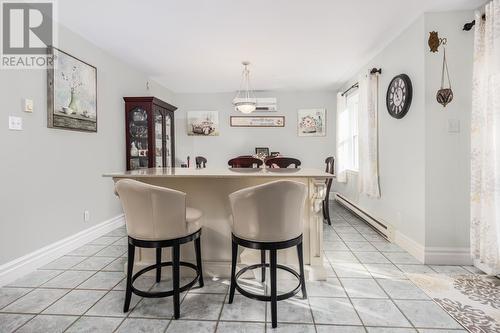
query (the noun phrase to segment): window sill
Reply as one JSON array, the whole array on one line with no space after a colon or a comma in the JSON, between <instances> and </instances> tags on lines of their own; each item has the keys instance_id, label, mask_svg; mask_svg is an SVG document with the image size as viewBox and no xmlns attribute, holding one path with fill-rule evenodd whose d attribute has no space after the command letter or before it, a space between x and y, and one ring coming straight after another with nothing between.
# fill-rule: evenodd
<instances>
[{"instance_id":1,"label":"window sill","mask_svg":"<svg viewBox=\"0 0 500 333\"><path fill-rule=\"evenodd\" d=\"M356 170L346 169L346 173L347 173L351 175L356 175L357 177L358 173L358 170Z\"/></svg>"}]
</instances>

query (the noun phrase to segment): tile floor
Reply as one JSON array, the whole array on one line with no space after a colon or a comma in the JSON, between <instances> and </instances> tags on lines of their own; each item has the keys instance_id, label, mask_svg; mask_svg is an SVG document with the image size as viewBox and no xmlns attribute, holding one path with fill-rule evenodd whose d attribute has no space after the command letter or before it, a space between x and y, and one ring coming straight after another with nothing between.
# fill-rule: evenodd
<instances>
[{"instance_id":1,"label":"tile floor","mask_svg":"<svg viewBox=\"0 0 500 333\"><path fill-rule=\"evenodd\" d=\"M452 333L465 332L460 325L430 299L406 277L405 273L418 272L476 272L472 267L422 265L398 246L387 242L363 222L337 204L333 204L331 209L333 226L324 226L325 260L329 275L328 281L307 283L309 299L295 298L278 303L278 329L271 329L269 307L266 303L254 301L237 294L233 304L227 304L228 292L228 281L224 279L216 281L209 280L203 289L194 289L182 295L181 320L172 320L172 299L143 299L134 295L129 313L122 312L125 285L123 267L126 254L125 228L119 228L24 277L0 289L0 332L93 332L282 332L355 333L359 332L380 333ZM169 288L169 281L162 281L158 286L150 276L137 281L143 289ZM263 291L266 287L255 281L248 281L249 286ZM282 281L281 288L286 289L286 281Z\"/></svg>"}]
</instances>

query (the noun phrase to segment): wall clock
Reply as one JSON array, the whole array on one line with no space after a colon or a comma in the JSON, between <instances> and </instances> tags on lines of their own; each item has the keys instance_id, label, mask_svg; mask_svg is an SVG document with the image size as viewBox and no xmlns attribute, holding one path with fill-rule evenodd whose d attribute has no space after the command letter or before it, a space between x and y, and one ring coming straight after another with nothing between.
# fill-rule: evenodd
<instances>
[{"instance_id":1,"label":"wall clock","mask_svg":"<svg viewBox=\"0 0 500 333\"><path fill-rule=\"evenodd\" d=\"M408 75L404 74L401 74L394 77L391 81L388 87L386 98L386 104L389 114L396 119L400 119L404 117L407 113L410 107L412 99L412 84L410 79Z\"/></svg>"}]
</instances>

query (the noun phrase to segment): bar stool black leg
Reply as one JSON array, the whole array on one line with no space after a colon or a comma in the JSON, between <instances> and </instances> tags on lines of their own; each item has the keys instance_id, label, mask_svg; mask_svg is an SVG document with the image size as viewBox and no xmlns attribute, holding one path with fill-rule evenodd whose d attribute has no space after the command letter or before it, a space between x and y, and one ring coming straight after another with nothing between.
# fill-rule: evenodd
<instances>
[{"instance_id":1,"label":"bar stool black leg","mask_svg":"<svg viewBox=\"0 0 500 333\"><path fill-rule=\"evenodd\" d=\"M271 312L272 324L272 328L277 328L277 250L273 249L275 250L270 250L270 267L271 289Z\"/></svg>"},{"instance_id":2,"label":"bar stool black leg","mask_svg":"<svg viewBox=\"0 0 500 333\"><path fill-rule=\"evenodd\" d=\"M156 267L157 265L156 274L156 281L158 284L161 280L161 263L162 249L160 248L156 248Z\"/></svg>"},{"instance_id":3,"label":"bar stool black leg","mask_svg":"<svg viewBox=\"0 0 500 333\"><path fill-rule=\"evenodd\" d=\"M232 258L231 277L230 294L228 303L230 304L233 302L236 285L236 281L235 277L236 271L236 263L237 259L238 245L237 243L233 241L232 244Z\"/></svg>"},{"instance_id":4,"label":"bar stool black leg","mask_svg":"<svg viewBox=\"0 0 500 333\"><path fill-rule=\"evenodd\" d=\"M126 295L124 305L124 313L128 312L130 304L132 293L132 278L134 262L135 250L135 246L131 244L128 244L128 261L127 268Z\"/></svg>"},{"instance_id":5,"label":"bar stool black leg","mask_svg":"<svg viewBox=\"0 0 500 333\"><path fill-rule=\"evenodd\" d=\"M298 257L300 269L300 281L302 290L302 294L304 299L307 299L307 294L305 280L304 266L303 259L303 245L301 241L297 246Z\"/></svg>"},{"instance_id":6,"label":"bar stool black leg","mask_svg":"<svg viewBox=\"0 0 500 333\"><path fill-rule=\"evenodd\" d=\"M266 273L265 266L264 266L266 262L266 254L265 250L261 250L261 264L263 265L261 269L261 281L264 282L265 282L265 275Z\"/></svg>"},{"instance_id":7,"label":"bar stool black leg","mask_svg":"<svg viewBox=\"0 0 500 333\"><path fill-rule=\"evenodd\" d=\"M197 267L199 274L199 286L201 289L204 285L203 274L202 262L201 251L201 240L199 236L195 241L195 249L196 255Z\"/></svg>"},{"instance_id":8,"label":"bar stool black leg","mask_svg":"<svg viewBox=\"0 0 500 333\"><path fill-rule=\"evenodd\" d=\"M173 262L172 266L173 286L174 292L173 296L174 314L174 318L177 319L180 317L180 303L179 286L180 278L179 274L180 250L180 245L177 244L172 247L172 260Z\"/></svg>"}]
</instances>

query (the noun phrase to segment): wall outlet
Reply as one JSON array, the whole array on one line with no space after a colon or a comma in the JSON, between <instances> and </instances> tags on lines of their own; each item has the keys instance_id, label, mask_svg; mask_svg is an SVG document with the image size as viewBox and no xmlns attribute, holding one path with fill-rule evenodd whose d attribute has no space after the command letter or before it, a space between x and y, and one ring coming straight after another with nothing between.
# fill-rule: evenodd
<instances>
[{"instance_id":1,"label":"wall outlet","mask_svg":"<svg viewBox=\"0 0 500 333\"><path fill-rule=\"evenodd\" d=\"M89 222L90 220L90 212L88 210L84 210L84 222Z\"/></svg>"},{"instance_id":2,"label":"wall outlet","mask_svg":"<svg viewBox=\"0 0 500 333\"><path fill-rule=\"evenodd\" d=\"M9 116L9 129L12 130L21 130L23 129L23 125L22 118L20 117L13 116Z\"/></svg>"}]
</instances>

